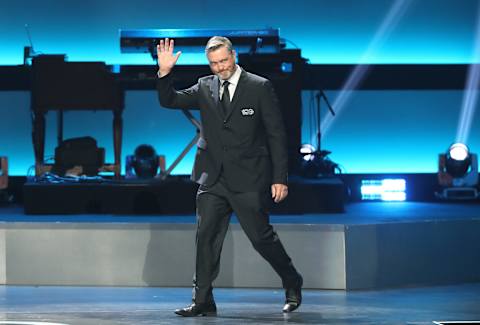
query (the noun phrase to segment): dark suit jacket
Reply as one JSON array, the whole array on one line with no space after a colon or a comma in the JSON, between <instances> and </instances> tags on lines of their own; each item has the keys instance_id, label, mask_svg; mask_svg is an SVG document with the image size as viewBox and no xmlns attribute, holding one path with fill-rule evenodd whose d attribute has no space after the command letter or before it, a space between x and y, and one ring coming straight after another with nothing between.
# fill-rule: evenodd
<instances>
[{"instance_id":1,"label":"dark suit jacket","mask_svg":"<svg viewBox=\"0 0 480 325\"><path fill-rule=\"evenodd\" d=\"M270 81L261 77L242 70L231 104L231 109L228 115L224 116L219 98L220 79L214 75L207 76L199 79L195 85L187 89L178 91L173 88L172 73L159 79L157 86L160 102L163 107L179 109L200 109L202 126L201 137L197 144L197 152L192 177L197 183L208 186L213 185L216 181L222 169L227 184L231 190L241 192L266 190L274 183L287 184L288 159L285 130L277 99Z\"/></svg>"}]
</instances>

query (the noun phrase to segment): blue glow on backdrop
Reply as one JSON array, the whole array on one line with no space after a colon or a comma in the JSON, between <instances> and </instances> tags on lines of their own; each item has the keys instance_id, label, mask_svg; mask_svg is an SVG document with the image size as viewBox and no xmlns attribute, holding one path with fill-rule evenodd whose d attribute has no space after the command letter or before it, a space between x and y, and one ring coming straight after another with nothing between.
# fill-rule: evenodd
<instances>
[{"instance_id":1,"label":"blue glow on backdrop","mask_svg":"<svg viewBox=\"0 0 480 325\"><path fill-rule=\"evenodd\" d=\"M167 167L172 163L190 141L195 134L196 130L180 111L161 109L159 105L156 92L152 91L128 91L126 95L125 110L123 114L124 121L122 151L122 174L125 169L125 156L134 153L135 148L141 144L150 144L154 146L158 154L165 154ZM25 175L34 162L33 148L31 138L30 97L29 92L0 92L0 114L2 118L2 128L0 128L0 153L9 157L10 175ZM97 140L99 146L106 148L106 162L113 162L113 146L112 113L107 111L88 112L82 111L66 111L64 117L64 138L91 136ZM56 141L56 112L49 112L46 116L46 128L45 159L53 158ZM173 174L189 174L192 168L195 150L192 150L176 168ZM15 114L11 114L11 110L15 110Z\"/></svg>"},{"instance_id":2,"label":"blue glow on backdrop","mask_svg":"<svg viewBox=\"0 0 480 325\"><path fill-rule=\"evenodd\" d=\"M461 90L453 91L354 91L344 112L338 119L328 135L322 138L322 149L332 150L331 159L340 164L345 173L432 173L437 171L438 154L446 151L456 133L456 122L459 115L463 94ZM158 153L166 155L167 165L171 164L195 134L195 129L180 111L160 109L155 91L127 91L126 106L124 113L124 133L122 151L122 165L126 155L133 153L137 145L144 143L153 145ZM0 92L0 116L2 116L2 126L0 130L0 153L9 157L11 175L26 175L28 169L34 162L33 149L31 141L30 92L17 92ZM65 113L64 138L90 135L97 139L99 146L106 148L107 161L113 162L112 114L106 111L90 112L72 112ZM50 111L47 115L46 157L53 156L56 139L56 115ZM307 108L310 98L315 92L305 91L303 95L303 116L302 141L307 143L310 138L308 127L310 117ZM173 174L190 174L195 153L193 149L175 170ZM480 148L480 128L472 128L469 145L472 152L478 152ZM327 91L326 95L333 101L340 91ZM480 115L476 114L473 125L480 125ZM327 109L323 106L321 114L326 114Z\"/></svg>"},{"instance_id":3,"label":"blue glow on backdrop","mask_svg":"<svg viewBox=\"0 0 480 325\"><path fill-rule=\"evenodd\" d=\"M219 14L226 2L218 0L189 0L178 2L143 0L124 2L110 0L98 1L66 1L54 0L13 2L0 0L0 65L23 64L23 47L29 44L24 25L29 24L35 50L44 54L65 53L70 61L104 61L110 64L151 64L154 70L154 63L149 54L120 54L118 29L166 28L256 29L270 26L280 28L281 36L301 48L303 56L314 64L358 64L392 5L390 0L366 1L351 0L285 1L264 1L244 0L235 9L235 16ZM463 91L353 91L341 114L335 118L335 124L322 139L322 148L332 151L331 159L340 164L346 173L403 173L436 172L438 154L444 152L455 137L456 125L462 104ZM370 54L364 64L398 63L442 64L461 63L479 63L480 57L473 56L478 0L412 0L382 46ZM167 165L171 164L196 131L180 112L160 109L155 91L128 91L126 99L122 161L141 143L152 144L159 154L166 155ZM0 154L9 156L11 175L25 175L34 161L31 137L30 93L22 91L1 91L0 96ZM110 112L68 112L65 116L65 138L92 135L106 149L107 161L113 161L112 118ZM47 116L46 157L53 155L55 144L55 115L50 112ZM480 151L480 116L472 116L469 146L474 153ZM308 128L309 119L307 106L312 92L304 91L303 96L304 109L302 135L303 142L309 142L310 135ZM183 53L179 64L206 64L203 54ZM191 171L194 155L193 150L174 171L175 174L187 174ZM340 91L328 91L327 95L332 103L339 95ZM161 13L164 5L168 5L168 14Z\"/></svg>"},{"instance_id":4,"label":"blue glow on backdrop","mask_svg":"<svg viewBox=\"0 0 480 325\"><path fill-rule=\"evenodd\" d=\"M408 91L352 91L351 97L342 114L336 117L335 127L331 128L328 134L322 137L322 150L332 151L329 157L341 166L345 173L431 173L437 171L438 154L446 151L456 135L456 122L460 112L463 95L463 90L422 91L406 90ZM312 136L308 126L311 117L307 106L315 92L305 91L302 99L304 107L303 112L302 143L308 143ZM472 152L478 152L480 148L480 128L473 127L471 131L469 145ZM341 91L326 91L327 96L332 103ZM480 125L480 115L476 114L472 122L474 126ZM321 115L330 114L324 104L321 108Z\"/></svg>"},{"instance_id":5,"label":"blue glow on backdrop","mask_svg":"<svg viewBox=\"0 0 480 325\"><path fill-rule=\"evenodd\" d=\"M269 26L279 28L281 36L297 44L301 49L304 57L317 64L344 63L353 64L358 63L392 4L391 0L364 1L348 0L288 1L284 0L272 1L245 0L235 7L235 15L218 14L225 5L225 1L215 0L156 1L151 0L121 1L106 0L102 1L66 1L54 0L36 1L32 0L10 1L0 0L0 64L22 64L23 49L28 43L24 25L29 24L35 49L46 54L57 53L66 53L71 61L105 61L110 64L153 64L149 54L120 54L118 29L157 28L204 28L227 29L254 29ZM369 58L369 63L471 63L476 16L478 0L413 0L395 29L381 49ZM202 55L188 56L183 54L180 64L206 62ZM168 4L168 15L161 12Z\"/></svg>"}]
</instances>

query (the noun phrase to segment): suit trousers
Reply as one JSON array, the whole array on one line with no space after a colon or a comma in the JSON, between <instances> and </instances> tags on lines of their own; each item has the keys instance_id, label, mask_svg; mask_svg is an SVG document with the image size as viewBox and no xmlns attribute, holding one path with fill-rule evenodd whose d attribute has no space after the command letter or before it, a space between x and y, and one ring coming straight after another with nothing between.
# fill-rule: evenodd
<instances>
[{"instance_id":1,"label":"suit trousers","mask_svg":"<svg viewBox=\"0 0 480 325\"><path fill-rule=\"evenodd\" d=\"M231 213L235 212L241 226L255 249L272 267L280 277L284 288L298 287L299 276L274 229L269 222L268 210L272 202L271 195L269 189L261 192L234 192L228 189L227 183L222 174L216 183L210 187L200 186L196 197L197 213L196 254L193 296L193 301L197 303L207 303L213 301L212 284L219 272L220 262L220 257L225 236L229 225Z\"/></svg>"}]
</instances>

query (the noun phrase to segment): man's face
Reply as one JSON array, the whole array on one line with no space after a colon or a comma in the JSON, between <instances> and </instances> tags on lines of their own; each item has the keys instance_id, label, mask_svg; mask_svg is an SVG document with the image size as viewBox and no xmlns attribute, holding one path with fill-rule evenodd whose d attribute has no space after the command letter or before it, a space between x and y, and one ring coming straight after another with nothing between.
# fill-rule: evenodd
<instances>
[{"instance_id":1,"label":"man's face","mask_svg":"<svg viewBox=\"0 0 480 325\"><path fill-rule=\"evenodd\" d=\"M236 69L235 52L233 49L230 53L226 46L221 47L208 53L207 57L212 72L220 78L220 79L225 80L229 79L234 73Z\"/></svg>"}]
</instances>

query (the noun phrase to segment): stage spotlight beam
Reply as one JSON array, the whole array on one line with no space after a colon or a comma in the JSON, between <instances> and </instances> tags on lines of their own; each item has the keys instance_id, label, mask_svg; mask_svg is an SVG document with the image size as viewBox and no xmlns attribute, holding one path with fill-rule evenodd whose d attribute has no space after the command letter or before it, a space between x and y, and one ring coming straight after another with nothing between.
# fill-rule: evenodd
<instances>
[{"instance_id":1,"label":"stage spotlight beam","mask_svg":"<svg viewBox=\"0 0 480 325\"><path fill-rule=\"evenodd\" d=\"M384 43L405 13L411 1L412 0L396 0L383 20L379 28L376 32L372 40L369 44L367 49L362 56L358 64L350 75L342 88L342 90L332 106L335 108L338 115L352 96L352 91L355 90L364 78L370 68L369 63L371 62L371 58L375 53ZM323 134L326 134L334 121L333 116L328 115L322 120L321 127ZM314 142L315 138L310 140Z\"/></svg>"},{"instance_id":2,"label":"stage spotlight beam","mask_svg":"<svg viewBox=\"0 0 480 325\"><path fill-rule=\"evenodd\" d=\"M475 110L478 99L478 90L480 78L480 39L479 41L480 33L480 3L477 10L477 23L474 44L474 54L472 59L472 63L469 67L467 80L463 100L457 131L456 141L466 143L468 140L473 120Z\"/></svg>"}]
</instances>

